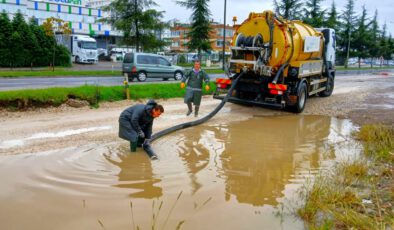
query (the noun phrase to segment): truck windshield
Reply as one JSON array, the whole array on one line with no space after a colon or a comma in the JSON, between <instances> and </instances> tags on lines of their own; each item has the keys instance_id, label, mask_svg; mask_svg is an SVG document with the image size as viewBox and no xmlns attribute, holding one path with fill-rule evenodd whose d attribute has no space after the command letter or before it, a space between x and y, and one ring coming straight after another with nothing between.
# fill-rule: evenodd
<instances>
[{"instance_id":1,"label":"truck windshield","mask_svg":"<svg viewBox=\"0 0 394 230\"><path fill-rule=\"evenodd\" d=\"M85 49L97 49L97 45L96 42L82 42L82 48Z\"/></svg>"}]
</instances>

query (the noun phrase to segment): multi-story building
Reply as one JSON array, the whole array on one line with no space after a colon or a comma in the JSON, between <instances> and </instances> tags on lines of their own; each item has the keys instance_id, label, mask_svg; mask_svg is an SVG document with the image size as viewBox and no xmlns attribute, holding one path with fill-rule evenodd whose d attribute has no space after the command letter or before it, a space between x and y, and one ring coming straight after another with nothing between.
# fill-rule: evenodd
<instances>
[{"instance_id":1,"label":"multi-story building","mask_svg":"<svg viewBox=\"0 0 394 230\"><path fill-rule=\"evenodd\" d=\"M234 32L233 26L226 25L226 33L224 37L224 31L223 24L215 23L211 23L211 31L209 35L211 44L211 48L213 52L219 53L223 52L223 43L225 39L226 41L225 53L230 51L229 47L231 43ZM178 24L171 28L171 38L170 36L172 42L170 48L171 52L188 52L189 50L187 46L189 39L187 35L190 29L190 24Z\"/></svg>"},{"instance_id":2,"label":"multi-story building","mask_svg":"<svg viewBox=\"0 0 394 230\"><path fill-rule=\"evenodd\" d=\"M19 10L27 20L34 17L39 25L43 24L47 18L53 17L61 19L69 24L69 26L73 34L81 34L93 36L97 41L97 46L100 48L107 48L107 45L115 43L115 39L121 36L120 32L114 30L110 25L99 20L108 16L108 13L99 8L86 7L85 0L0 0L0 11L5 11L11 19Z\"/></svg>"},{"instance_id":3,"label":"multi-story building","mask_svg":"<svg viewBox=\"0 0 394 230\"><path fill-rule=\"evenodd\" d=\"M113 0L87 0L86 6L89 7L93 8L94 9L100 9L109 5L112 1Z\"/></svg>"}]
</instances>

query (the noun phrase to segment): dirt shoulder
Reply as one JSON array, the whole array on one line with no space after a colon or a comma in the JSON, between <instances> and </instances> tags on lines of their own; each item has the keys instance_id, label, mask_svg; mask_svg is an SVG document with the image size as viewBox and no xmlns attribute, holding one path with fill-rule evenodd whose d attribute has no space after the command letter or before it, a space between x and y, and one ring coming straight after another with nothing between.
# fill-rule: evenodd
<instances>
[{"instance_id":1,"label":"dirt shoulder","mask_svg":"<svg viewBox=\"0 0 394 230\"><path fill-rule=\"evenodd\" d=\"M125 142L117 137L118 127L118 116L124 109L133 104L145 102L143 101L119 101L121 102L102 103L98 109L92 109L88 107L74 108L65 105L55 108L30 109L25 111L15 112L0 110L1 135L0 140L0 155L10 155L24 153L32 153L70 147L81 146L94 143L99 144L114 142ZM320 115L351 119L355 124L377 123L394 124L394 101L394 75L358 75L356 76L345 76L337 77L334 94L327 98L313 97L308 99L303 115ZM229 103L214 117L210 120L208 124L227 123L234 121L244 120L254 116L264 116L290 114L283 111L264 108L243 106ZM185 117L186 108L183 99L157 100L165 107L165 113L154 122L154 132L170 127L174 125L195 119L194 117ZM210 96L204 96L199 117L206 115L218 105L220 101L214 99Z\"/></svg>"}]
</instances>

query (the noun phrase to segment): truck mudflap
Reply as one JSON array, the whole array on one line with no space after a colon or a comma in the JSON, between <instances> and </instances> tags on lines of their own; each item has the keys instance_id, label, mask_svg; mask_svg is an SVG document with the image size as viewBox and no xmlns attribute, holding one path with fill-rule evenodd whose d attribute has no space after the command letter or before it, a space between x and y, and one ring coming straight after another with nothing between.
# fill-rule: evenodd
<instances>
[{"instance_id":1,"label":"truck mudflap","mask_svg":"<svg viewBox=\"0 0 394 230\"><path fill-rule=\"evenodd\" d=\"M284 108L284 104L276 103L272 103L260 101L248 100L238 98L234 97L229 97L228 100L228 102L236 103L240 104L249 105L261 106L266 107L270 107L274 108L283 109ZM213 95L213 98L216 99L223 100L224 98L224 96L217 95Z\"/></svg>"}]
</instances>

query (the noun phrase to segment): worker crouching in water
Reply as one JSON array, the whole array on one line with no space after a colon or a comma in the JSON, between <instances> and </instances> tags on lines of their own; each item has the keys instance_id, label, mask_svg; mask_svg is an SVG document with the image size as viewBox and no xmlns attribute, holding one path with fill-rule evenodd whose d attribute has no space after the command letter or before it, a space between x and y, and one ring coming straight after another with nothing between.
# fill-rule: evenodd
<instances>
[{"instance_id":1,"label":"worker crouching in water","mask_svg":"<svg viewBox=\"0 0 394 230\"><path fill-rule=\"evenodd\" d=\"M184 76L181 83L181 89L185 88L185 81L187 85L186 90L186 92L184 98L184 102L187 104L188 108L186 115L189 116L193 111L192 103L194 104L195 108L194 113L196 118L198 115L199 109L201 101L202 95L202 90L203 82L204 80L206 84L205 89L207 92L210 89L208 84L209 82L209 78L207 74L201 68L200 63L201 62L197 59L194 60L194 65L193 69L187 72Z\"/></svg>"},{"instance_id":2,"label":"worker crouching in water","mask_svg":"<svg viewBox=\"0 0 394 230\"><path fill-rule=\"evenodd\" d=\"M130 141L130 148L131 152L136 152L137 147L142 147L148 154L151 159L158 159L157 155L153 151L150 145L150 140L152 133L153 120L161 115L164 111L163 106L158 104L153 100L149 100L146 105L142 104L138 104L130 107L125 110L120 114L119 121L119 137L128 141Z\"/></svg>"}]
</instances>

